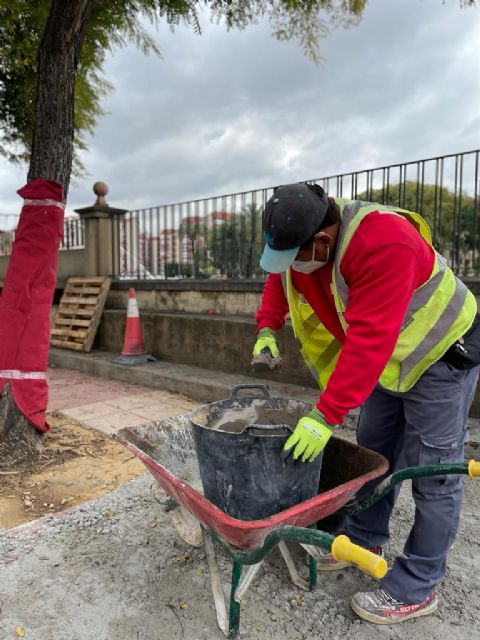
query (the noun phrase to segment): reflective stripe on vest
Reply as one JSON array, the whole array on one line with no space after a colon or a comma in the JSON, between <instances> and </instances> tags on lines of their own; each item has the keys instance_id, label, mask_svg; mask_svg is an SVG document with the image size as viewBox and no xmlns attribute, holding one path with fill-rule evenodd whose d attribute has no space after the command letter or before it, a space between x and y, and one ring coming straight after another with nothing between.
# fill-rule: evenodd
<instances>
[{"instance_id":1,"label":"reflective stripe on vest","mask_svg":"<svg viewBox=\"0 0 480 640\"><path fill-rule=\"evenodd\" d=\"M441 357L449 347L469 329L476 312L476 302L473 295L448 267L445 258L436 252L434 265L430 278L415 291L408 308L395 349L380 378L381 385L390 390L403 392L411 388L428 367ZM343 314L348 304L349 287L340 271L340 264L350 241L362 220L373 211L388 215L400 215L413 224L425 241L432 247L430 228L418 214L397 208L385 210L383 206L361 201L350 201L338 199L342 219L337 244L331 287L338 315L345 332L348 327ZM338 352L341 346L320 322L309 305L297 302L298 294L291 285L285 287L295 334L302 344L302 353L309 367L317 367L317 379L322 378L324 387L332 370L331 363L336 361L338 354L318 354L318 345L327 344L330 351L335 344ZM309 330L298 326L303 322L302 316L308 318ZM318 367L326 368L329 372L327 378ZM285 279L286 284L291 283L290 272Z\"/></svg>"},{"instance_id":2,"label":"reflective stripe on vest","mask_svg":"<svg viewBox=\"0 0 480 640\"><path fill-rule=\"evenodd\" d=\"M390 390L401 391L411 388L425 370L443 355L450 345L470 327L476 312L476 303L473 296L461 281L457 279L449 268L444 257L435 252L435 262L430 278L414 292L401 327L401 332L393 353L380 379L380 383ZM348 286L340 271L340 264L350 241L362 220L370 213L374 211L387 215L400 215L414 225L424 240L432 247L430 230L427 224L418 214L397 208L385 210L381 206L363 202L350 203L340 200L342 221L333 277L332 290L340 320L345 331L347 327L343 313L348 303Z\"/></svg>"},{"instance_id":3,"label":"reflective stripe on vest","mask_svg":"<svg viewBox=\"0 0 480 640\"><path fill-rule=\"evenodd\" d=\"M341 344L322 324L309 304L303 301L291 282L291 269L282 274L282 283L285 295L288 301L290 316L294 333L301 346L301 353L310 371L321 389L325 388L329 378L335 367L341 348Z\"/></svg>"}]
</instances>

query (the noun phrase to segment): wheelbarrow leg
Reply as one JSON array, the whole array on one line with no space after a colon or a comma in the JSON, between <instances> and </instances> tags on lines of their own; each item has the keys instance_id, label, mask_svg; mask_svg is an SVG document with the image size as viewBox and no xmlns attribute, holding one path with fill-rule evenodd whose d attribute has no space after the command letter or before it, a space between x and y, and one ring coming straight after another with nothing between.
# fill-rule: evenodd
<instances>
[{"instance_id":1,"label":"wheelbarrow leg","mask_svg":"<svg viewBox=\"0 0 480 640\"><path fill-rule=\"evenodd\" d=\"M222 632L227 636L229 635L229 628L228 619L225 602L225 598L221 582L220 574L217 561L213 539L209 531L204 528L203 534L205 549L209 571L218 624Z\"/></svg>"},{"instance_id":2,"label":"wheelbarrow leg","mask_svg":"<svg viewBox=\"0 0 480 640\"><path fill-rule=\"evenodd\" d=\"M317 583L317 561L323 557L319 548L312 545L304 544L300 544L304 548L308 555L309 569L309 587L311 591L316 587Z\"/></svg>"},{"instance_id":3,"label":"wheelbarrow leg","mask_svg":"<svg viewBox=\"0 0 480 640\"><path fill-rule=\"evenodd\" d=\"M240 604L246 592L250 586L258 571L263 563L263 560L258 563L248 566L236 590L235 596L235 600Z\"/></svg>"},{"instance_id":4,"label":"wheelbarrow leg","mask_svg":"<svg viewBox=\"0 0 480 640\"><path fill-rule=\"evenodd\" d=\"M241 578L242 570L242 565L234 560L232 564L232 574L231 587L230 604L229 627L229 638L233 638L238 635L240 627L240 604L236 599L236 593Z\"/></svg>"},{"instance_id":5,"label":"wheelbarrow leg","mask_svg":"<svg viewBox=\"0 0 480 640\"><path fill-rule=\"evenodd\" d=\"M299 574L296 565L286 544L283 540L278 543L279 549L289 571L293 583L300 588L304 590L311 590L312 586L304 579ZM263 560L255 564L248 566L235 592L235 598L236 602L241 603L247 591L263 563ZM315 571L315 578L316 576L316 569Z\"/></svg>"},{"instance_id":6,"label":"wheelbarrow leg","mask_svg":"<svg viewBox=\"0 0 480 640\"><path fill-rule=\"evenodd\" d=\"M182 506L171 500L167 511L172 524L175 528L182 539L190 545L194 547L200 547L203 542L202 528L199 521L188 511Z\"/></svg>"},{"instance_id":7,"label":"wheelbarrow leg","mask_svg":"<svg viewBox=\"0 0 480 640\"><path fill-rule=\"evenodd\" d=\"M281 540L278 544L279 549L289 571L293 583L300 588L304 590L311 590L314 585L308 582L299 575L297 568L286 543ZM242 601L247 591L263 563L263 560L255 564L248 566L235 592L235 599L239 604ZM312 559L315 570L315 578L316 576L316 569L315 560Z\"/></svg>"},{"instance_id":8,"label":"wheelbarrow leg","mask_svg":"<svg viewBox=\"0 0 480 640\"><path fill-rule=\"evenodd\" d=\"M309 571L309 590L312 591L316 588L317 584L317 576L318 578L317 569L317 561L314 556L308 553Z\"/></svg>"},{"instance_id":9,"label":"wheelbarrow leg","mask_svg":"<svg viewBox=\"0 0 480 640\"><path fill-rule=\"evenodd\" d=\"M285 541L281 540L278 544L279 549L283 557L288 569L293 583L300 588L304 590L309 590L309 583L300 576L297 570L296 566L288 548Z\"/></svg>"},{"instance_id":10,"label":"wheelbarrow leg","mask_svg":"<svg viewBox=\"0 0 480 640\"><path fill-rule=\"evenodd\" d=\"M319 547L312 545L301 543L300 542L300 546L306 550L308 555L309 571L309 590L312 591L316 588L317 584L317 560L321 558L322 554ZM308 526L309 529L317 530L317 523Z\"/></svg>"},{"instance_id":11,"label":"wheelbarrow leg","mask_svg":"<svg viewBox=\"0 0 480 640\"><path fill-rule=\"evenodd\" d=\"M227 614L223 589L221 582L220 572L218 566L213 539L208 529L202 527L203 529L205 548L215 606L218 625L226 637L233 638L239 634L240 620L240 603L236 599L237 592L241 578L242 570L242 564L233 560L230 598L229 617Z\"/></svg>"}]
</instances>

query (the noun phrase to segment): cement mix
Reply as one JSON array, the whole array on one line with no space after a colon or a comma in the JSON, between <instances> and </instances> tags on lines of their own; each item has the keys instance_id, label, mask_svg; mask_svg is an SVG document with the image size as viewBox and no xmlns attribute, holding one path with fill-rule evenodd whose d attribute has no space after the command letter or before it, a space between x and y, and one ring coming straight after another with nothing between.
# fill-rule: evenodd
<instances>
[{"instance_id":1,"label":"cement mix","mask_svg":"<svg viewBox=\"0 0 480 640\"><path fill-rule=\"evenodd\" d=\"M0 640L22 637L33 640L144 640L212 640L224 637L217 626L204 549L190 547L178 537L161 503L166 497L149 474L122 486L99 499L79 506L59 516L0 532ZM424 640L459 640L478 637L480 601L476 572L480 567L478 528L479 481L467 478L465 502L459 534L450 554L448 573L438 590L439 608L433 615L390 627L378 626L359 620L350 609L349 599L356 591L376 588L375 582L352 568L319 576L317 590L304 593L292 584L278 552L273 552L262 567L242 604L241 640L308 640L327 637L331 640ZM386 558L390 566L401 549L413 519L413 506L407 482L401 492L393 518L391 543L386 547ZM224 589L228 593L230 561L218 550ZM352 431L342 430L346 438L353 438Z\"/></svg>"}]
</instances>

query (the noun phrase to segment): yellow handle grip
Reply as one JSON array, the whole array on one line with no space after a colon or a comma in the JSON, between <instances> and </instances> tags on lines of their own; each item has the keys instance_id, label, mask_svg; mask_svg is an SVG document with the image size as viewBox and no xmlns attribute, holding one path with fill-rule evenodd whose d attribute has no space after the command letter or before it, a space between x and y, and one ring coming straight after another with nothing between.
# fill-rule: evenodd
<instances>
[{"instance_id":1,"label":"yellow handle grip","mask_svg":"<svg viewBox=\"0 0 480 640\"><path fill-rule=\"evenodd\" d=\"M468 466L468 470L470 477L480 477L480 462L478 462L473 459L469 461Z\"/></svg>"},{"instance_id":2,"label":"yellow handle grip","mask_svg":"<svg viewBox=\"0 0 480 640\"><path fill-rule=\"evenodd\" d=\"M335 539L332 545L331 550L334 559L338 561L346 561L355 565L363 572L368 574L377 579L383 578L388 569L388 565L384 559L368 550L361 547L351 542L349 538L345 535L338 535Z\"/></svg>"}]
</instances>

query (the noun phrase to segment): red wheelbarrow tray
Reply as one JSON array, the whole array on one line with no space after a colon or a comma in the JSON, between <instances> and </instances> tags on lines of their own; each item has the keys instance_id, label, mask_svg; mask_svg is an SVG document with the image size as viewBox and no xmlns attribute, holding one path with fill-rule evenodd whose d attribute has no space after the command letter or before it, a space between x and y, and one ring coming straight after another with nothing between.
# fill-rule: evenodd
<instances>
[{"instance_id":1,"label":"red wheelbarrow tray","mask_svg":"<svg viewBox=\"0 0 480 640\"><path fill-rule=\"evenodd\" d=\"M384 456L335 436L330 439L324 454L318 495L264 519L248 521L233 518L221 510L203 496L200 489L201 485L191 427L186 416L178 416L154 423L120 430L115 438L136 455L149 469L158 483L172 499L189 511L203 524L233 546L243 550L255 549L262 545L267 535L277 528L288 525L306 527L333 514L340 509L368 482L386 473L389 465ZM175 455L177 468L182 455L188 458L190 467L187 476L191 474L192 460L196 468L194 474L199 490L187 483L181 472L174 473L168 468L173 460L168 458L171 454ZM172 440L181 440L180 445L169 446Z\"/></svg>"}]
</instances>

